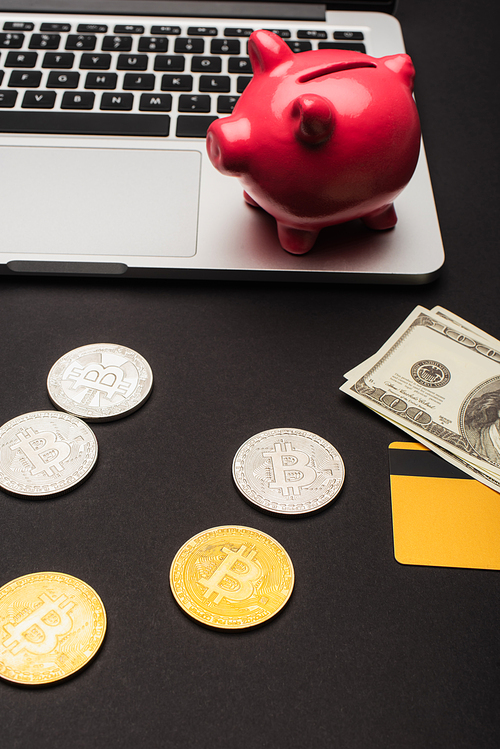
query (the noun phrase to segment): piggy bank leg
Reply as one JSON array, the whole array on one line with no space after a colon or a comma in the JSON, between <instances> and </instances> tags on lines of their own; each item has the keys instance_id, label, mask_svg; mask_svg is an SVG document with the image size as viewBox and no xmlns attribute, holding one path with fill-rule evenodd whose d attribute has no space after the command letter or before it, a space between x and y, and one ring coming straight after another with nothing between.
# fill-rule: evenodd
<instances>
[{"instance_id":1,"label":"piggy bank leg","mask_svg":"<svg viewBox=\"0 0 500 749\"><path fill-rule=\"evenodd\" d=\"M314 244L318 235L319 231L302 230L296 229L278 222L277 225L279 241L283 249L293 254L303 254L309 251Z\"/></svg>"},{"instance_id":2,"label":"piggy bank leg","mask_svg":"<svg viewBox=\"0 0 500 749\"><path fill-rule=\"evenodd\" d=\"M393 228L397 222L397 217L393 203L376 211L361 217L366 226L375 230L385 230Z\"/></svg>"},{"instance_id":3,"label":"piggy bank leg","mask_svg":"<svg viewBox=\"0 0 500 749\"><path fill-rule=\"evenodd\" d=\"M298 230L278 222L277 225L279 241L283 249L293 254L303 254L309 251L315 243L319 231L314 231ZM254 207L260 208L259 204L244 190L243 196L246 202L250 205Z\"/></svg>"}]
</instances>

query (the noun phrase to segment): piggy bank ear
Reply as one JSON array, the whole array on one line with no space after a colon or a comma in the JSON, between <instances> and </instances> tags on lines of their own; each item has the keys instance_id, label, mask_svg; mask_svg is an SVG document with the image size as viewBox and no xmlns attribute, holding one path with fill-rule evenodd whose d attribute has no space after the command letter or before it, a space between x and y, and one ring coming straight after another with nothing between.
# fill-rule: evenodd
<instances>
[{"instance_id":1,"label":"piggy bank ear","mask_svg":"<svg viewBox=\"0 0 500 749\"><path fill-rule=\"evenodd\" d=\"M386 66L388 68L397 74L400 78L408 87L413 92L413 87L415 74L415 70L411 58L405 54L395 55L381 58L381 60Z\"/></svg>"},{"instance_id":2,"label":"piggy bank ear","mask_svg":"<svg viewBox=\"0 0 500 749\"><path fill-rule=\"evenodd\" d=\"M248 45L248 51L254 75L271 71L281 63L286 60L293 59L294 54L285 42L277 35L269 31L263 30L257 30L250 35Z\"/></svg>"},{"instance_id":3,"label":"piggy bank ear","mask_svg":"<svg viewBox=\"0 0 500 749\"><path fill-rule=\"evenodd\" d=\"M331 103L323 97L315 94L302 94L293 101L291 113L296 138L306 144L314 145L318 145L328 140L331 136L335 127L335 113Z\"/></svg>"}]
</instances>

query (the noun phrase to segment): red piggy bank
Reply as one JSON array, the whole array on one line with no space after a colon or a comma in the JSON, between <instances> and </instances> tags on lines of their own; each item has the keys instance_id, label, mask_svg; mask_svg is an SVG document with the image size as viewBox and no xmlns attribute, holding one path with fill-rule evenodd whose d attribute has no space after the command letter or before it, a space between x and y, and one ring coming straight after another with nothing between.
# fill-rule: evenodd
<instances>
[{"instance_id":1,"label":"red piggy bank","mask_svg":"<svg viewBox=\"0 0 500 749\"><path fill-rule=\"evenodd\" d=\"M327 49L294 54L279 36L260 29L250 36L248 46L254 76L230 116L212 122L207 135L208 154L215 167L224 174L236 176L242 181L246 202L263 209L276 218L280 243L285 250L297 254L305 253L312 247L320 230L325 227L360 218L371 228L381 230L393 228L398 220L392 202L410 180L417 162L420 145L420 128L417 110L412 96L414 69L410 58L404 54L378 58L352 51Z\"/></svg>"}]
</instances>

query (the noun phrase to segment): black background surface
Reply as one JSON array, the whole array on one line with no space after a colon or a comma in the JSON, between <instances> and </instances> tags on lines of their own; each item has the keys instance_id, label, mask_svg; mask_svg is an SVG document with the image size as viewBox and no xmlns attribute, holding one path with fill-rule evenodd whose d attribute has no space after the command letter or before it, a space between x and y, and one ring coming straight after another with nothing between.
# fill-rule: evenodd
<instances>
[{"instance_id":1,"label":"black background surface","mask_svg":"<svg viewBox=\"0 0 500 749\"><path fill-rule=\"evenodd\" d=\"M375 351L417 304L445 306L498 338L499 249L498 133L497 3L448 0L401 0L398 15L417 71L416 93L447 259L439 280L424 286L312 285L0 277L1 365L0 422L49 406L45 378L54 361L72 348L94 342L117 342L141 352L155 372L155 389L146 405L126 419L93 426L101 449L97 468L88 480L64 497L31 502L0 493L1 542L0 585L32 571L56 570L77 576L95 588L106 605L109 628L102 648L88 667L63 683L36 689L0 682L0 743L10 749L144 746L243 749L259 747L425 748L482 749L499 746L499 572L400 566L393 557L388 460L388 443L405 435L339 391L343 373ZM168 574L175 552L190 536L213 526L233 523L255 527L274 536L288 551L296 569L295 591L281 615L256 630L230 633L203 628L183 614L170 594ZM257 432L276 426L300 427L319 434L337 447L346 465L346 483L335 504L315 516L285 519L265 515L242 500L230 477L232 457L242 442Z\"/></svg>"}]
</instances>

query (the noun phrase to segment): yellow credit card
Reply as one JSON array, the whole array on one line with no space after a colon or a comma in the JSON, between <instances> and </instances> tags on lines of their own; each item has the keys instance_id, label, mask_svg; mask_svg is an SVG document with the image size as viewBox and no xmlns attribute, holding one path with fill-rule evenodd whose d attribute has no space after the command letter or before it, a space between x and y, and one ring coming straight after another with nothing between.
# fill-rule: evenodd
<instances>
[{"instance_id":1,"label":"yellow credit card","mask_svg":"<svg viewBox=\"0 0 500 749\"><path fill-rule=\"evenodd\" d=\"M389 446L394 547L395 559L402 564L500 570L500 494L465 474L419 443L413 442L394 442Z\"/></svg>"}]
</instances>

